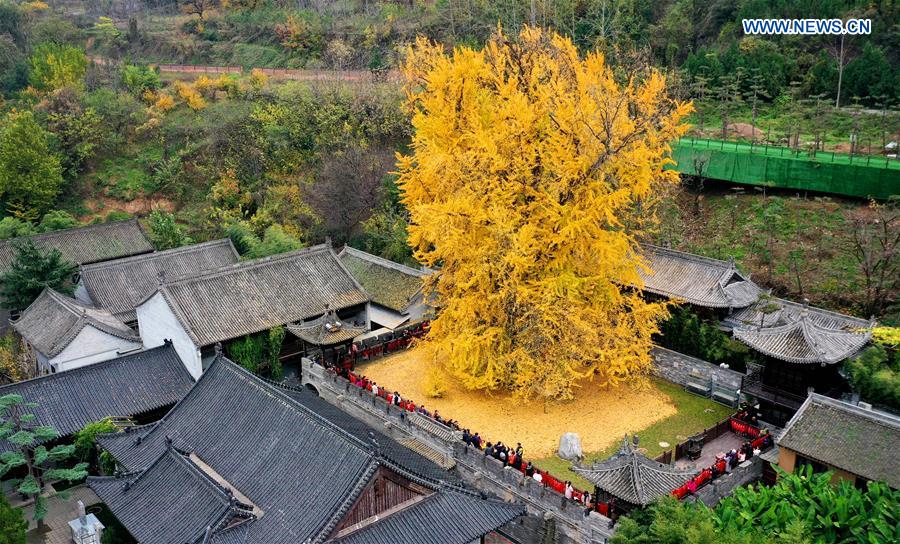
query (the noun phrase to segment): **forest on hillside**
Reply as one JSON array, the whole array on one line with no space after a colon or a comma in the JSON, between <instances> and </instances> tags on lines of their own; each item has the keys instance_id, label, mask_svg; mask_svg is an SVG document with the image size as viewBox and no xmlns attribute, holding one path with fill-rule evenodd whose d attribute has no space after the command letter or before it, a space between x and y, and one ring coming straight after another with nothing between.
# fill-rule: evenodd
<instances>
[{"instance_id":1,"label":"forest on hillside","mask_svg":"<svg viewBox=\"0 0 900 544\"><path fill-rule=\"evenodd\" d=\"M695 100L694 129L713 136L742 137L741 124L753 124L769 143L843 145L856 133L872 153L888 152L882 144L900 138L900 117L893 112L898 86L897 8L894 2L702 2L461 0L429 2L345 1L255 2L251 0L175 2L28 2L0 0L0 238L98 221L140 216L160 248L229 235L248 258L332 239L402 262L412 259L406 240L407 216L394 181L395 154L406 150L412 133L405 98L397 80L373 77L354 83L281 81L249 68L278 66L373 71L395 69L405 46L418 33L452 44L480 45L500 24L510 29L532 20L572 36L581 50L603 49L621 78L650 64L665 70L673 93ZM671 196L654 241L720 258L732 255L776 294L867 317L874 312L888 322L896 320L897 273L877 282L872 270L898 270L896 250L897 218L896 205L722 188L688 179ZM738 23L746 15L870 16L875 24L872 36L847 39L841 88L850 107L835 108L837 63L833 38L789 37L767 40L739 36ZM174 77L147 66L148 61L240 65L244 73Z\"/></svg>"}]
</instances>

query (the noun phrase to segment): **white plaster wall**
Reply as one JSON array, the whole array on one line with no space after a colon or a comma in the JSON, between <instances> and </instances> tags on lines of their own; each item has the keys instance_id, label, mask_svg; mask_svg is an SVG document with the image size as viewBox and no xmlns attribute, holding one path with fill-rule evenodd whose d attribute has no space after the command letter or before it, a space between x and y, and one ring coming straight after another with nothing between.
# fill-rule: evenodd
<instances>
[{"instance_id":1,"label":"white plaster wall","mask_svg":"<svg viewBox=\"0 0 900 544\"><path fill-rule=\"evenodd\" d=\"M424 294L420 292L413 299L407 309L407 313L409 316L411 322L415 322L421 320L426 317L430 317L431 313L431 308L425 303Z\"/></svg>"},{"instance_id":2,"label":"white plaster wall","mask_svg":"<svg viewBox=\"0 0 900 544\"><path fill-rule=\"evenodd\" d=\"M139 330L145 347L150 348L162 345L166 339L172 340L177 353L188 370L195 379L199 379L203 371L199 347L195 345L174 314L161 294L157 293L136 308Z\"/></svg>"},{"instance_id":3,"label":"white plaster wall","mask_svg":"<svg viewBox=\"0 0 900 544\"><path fill-rule=\"evenodd\" d=\"M74 292L74 297L75 299L88 304L94 304L82 280L79 281Z\"/></svg>"},{"instance_id":4,"label":"white plaster wall","mask_svg":"<svg viewBox=\"0 0 900 544\"><path fill-rule=\"evenodd\" d=\"M54 357L49 359L48 363L56 367L57 372L62 372L85 366L117 357L119 352L140 348L142 344L120 338L97 329L91 326L85 326L64 350Z\"/></svg>"}]
</instances>

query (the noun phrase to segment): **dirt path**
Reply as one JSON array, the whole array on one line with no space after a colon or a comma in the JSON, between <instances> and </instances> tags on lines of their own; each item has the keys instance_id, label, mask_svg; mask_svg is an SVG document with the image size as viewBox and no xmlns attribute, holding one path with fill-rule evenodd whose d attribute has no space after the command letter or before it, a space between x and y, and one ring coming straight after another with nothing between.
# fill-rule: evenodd
<instances>
[{"instance_id":1,"label":"dirt path","mask_svg":"<svg viewBox=\"0 0 900 544\"><path fill-rule=\"evenodd\" d=\"M368 70L312 70L256 67L245 70L239 66L194 65L180 64L162 64L150 63L149 66L159 69L160 73L201 75L208 74L238 74L249 73L253 70L258 70L270 77L276 79L285 79L301 81L335 81L354 82L393 81L399 79L399 74L394 71L376 74ZM104 66L120 64L120 61L97 56L88 56L89 60L96 64Z\"/></svg>"}]
</instances>

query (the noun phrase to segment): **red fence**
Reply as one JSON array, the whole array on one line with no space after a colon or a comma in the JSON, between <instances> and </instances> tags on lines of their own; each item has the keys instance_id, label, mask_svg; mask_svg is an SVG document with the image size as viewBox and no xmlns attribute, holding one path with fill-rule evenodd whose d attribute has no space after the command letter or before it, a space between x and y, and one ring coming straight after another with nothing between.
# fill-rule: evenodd
<instances>
[{"instance_id":1,"label":"red fence","mask_svg":"<svg viewBox=\"0 0 900 544\"><path fill-rule=\"evenodd\" d=\"M161 64L156 66L160 72L179 73L219 74L230 73L239 74L243 73L243 69L238 66L222 66L200 65L179 65Z\"/></svg>"},{"instance_id":2,"label":"red fence","mask_svg":"<svg viewBox=\"0 0 900 544\"><path fill-rule=\"evenodd\" d=\"M715 427L723 426L728 430L722 432L731 432L750 439L749 446L751 452L755 450L764 451L770 448L774 443L772 436L759 428L735 417L731 417ZM699 475L691 479L680 487L672 491L671 495L679 499L686 497L705 485L728 472L728 464L732 462L730 458L718 459L709 467L702 470Z\"/></svg>"}]
</instances>

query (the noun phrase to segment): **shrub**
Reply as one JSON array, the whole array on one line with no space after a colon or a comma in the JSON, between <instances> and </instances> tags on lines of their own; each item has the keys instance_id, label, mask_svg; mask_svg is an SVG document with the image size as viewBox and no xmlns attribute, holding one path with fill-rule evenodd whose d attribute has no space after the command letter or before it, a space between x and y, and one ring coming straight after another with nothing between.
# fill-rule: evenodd
<instances>
[{"instance_id":1,"label":"shrub","mask_svg":"<svg viewBox=\"0 0 900 544\"><path fill-rule=\"evenodd\" d=\"M431 398L442 398L446 393L446 376L438 367L432 366L428 371L425 377L424 388L426 395Z\"/></svg>"},{"instance_id":2,"label":"shrub","mask_svg":"<svg viewBox=\"0 0 900 544\"><path fill-rule=\"evenodd\" d=\"M115 463L110 455L103 456L102 454L98 455L96 447L96 437L100 434L114 433L117 429L111 419L107 418L100 421L89 423L76 433L74 438L75 454L79 461L87 462L93 471L99 472L103 474L111 474L115 468Z\"/></svg>"},{"instance_id":3,"label":"shrub","mask_svg":"<svg viewBox=\"0 0 900 544\"><path fill-rule=\"evenodd\" d=\"M845 369L855 390L859 392L862 398L869 402L885 405L895 410L900 409L900 361L896 353L891 357L885 348L876 344L865 349L858 357L845 363Z\"/></svg>"}]
</instances>

